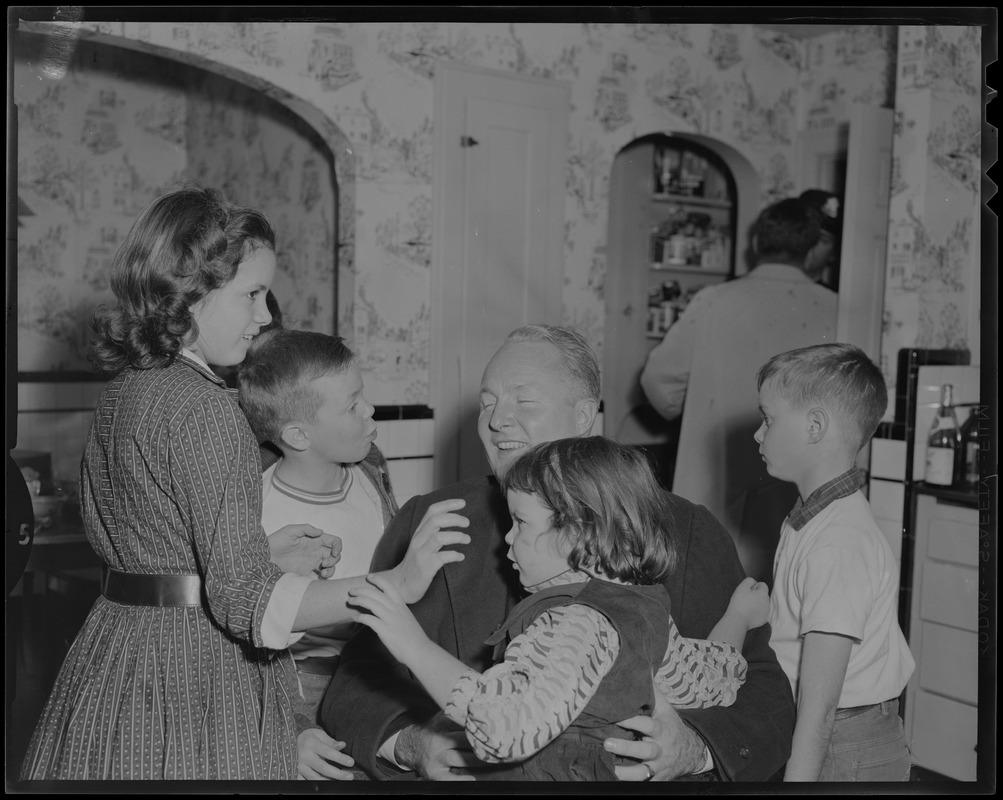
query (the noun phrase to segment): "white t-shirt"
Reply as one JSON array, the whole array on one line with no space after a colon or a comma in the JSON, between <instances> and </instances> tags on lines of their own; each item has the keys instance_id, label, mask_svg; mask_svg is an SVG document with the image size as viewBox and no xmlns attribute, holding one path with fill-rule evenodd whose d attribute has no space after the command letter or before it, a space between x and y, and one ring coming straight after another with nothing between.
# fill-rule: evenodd
<instances>
[{"instance_id":1,"label":"white t-shirt","mask_svg":"<svg viewBox=\"0 0 1003 800\"><path fill-rule=\"evenodd\" d=\"M823 632L844 635L854 640L838 705L842 708L869 705L899 697L916 665L897 621L898 595L898 566L889 545L875 522L865 496L859 491L830 503L798 531L784 521L774 563L774 585L771 601L770 622L772 629L771 644L797 698L803 634L810 632Z\"/></svg>"},{"instance_id":2,"label":"white t-shirt","mask_svg":"<svg viewBox=\"0 0 1003 800\"><path fill-rule=\"evenodd\" d=\"M346 465L343 484L334 492L321 494L303 491L283 482L275 473L280 461L268 468L263 474L262 509L262 526L269 535L288 524L309 524L342 539L341 557L332 578L352 577L368 573L376 546L383 534L383 523L381 502L377 490L363 472L355 465ZM310 630L290 648L295 658L337 655L355 628L354 622Z\"/></svg>"}]
</instances>

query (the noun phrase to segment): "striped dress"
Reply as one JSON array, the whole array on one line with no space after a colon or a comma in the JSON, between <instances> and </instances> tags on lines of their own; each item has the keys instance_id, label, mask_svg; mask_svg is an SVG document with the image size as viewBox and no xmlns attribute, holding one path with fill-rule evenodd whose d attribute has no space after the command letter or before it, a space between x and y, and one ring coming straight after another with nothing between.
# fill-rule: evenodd
<instances>
[{"instance_id":1,"label":"striped dress","mask_svg":"<svg viewBox=\"0 0 1003 800\"><path fill-rule=\"evenodd\" d=\"M88 539L101 558L114 570L144 574L199 574L203 583L202 607L152 607L123 605L99 597L68 653L36 729L23 765L24 780L85 779L283 780L296 778L295 730L287 687L297 685L288 651L267 649L262 640L262 617L281 571L271 563L261 525L261 479L257 444L232 391L204 367L181 357L162 369L127 370L110 381L98 404L81 467L82 512Z\"/></svg>"}]
</instances>

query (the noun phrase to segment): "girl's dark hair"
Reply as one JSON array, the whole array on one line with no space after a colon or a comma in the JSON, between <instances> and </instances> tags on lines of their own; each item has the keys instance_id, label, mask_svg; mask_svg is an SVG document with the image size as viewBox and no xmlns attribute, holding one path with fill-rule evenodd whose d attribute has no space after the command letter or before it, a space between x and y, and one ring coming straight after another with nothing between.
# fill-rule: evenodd
<instances>
[{"instance_id":1,"label":"girl's dark hair","mask_svg":"<svg viewBox=\"0 0 1003 800\"><path fill-rule=\"evenodd\" d=\"M528 450L511 465L501 482L504 492L515 491L536 495L542 504L553 511L552 527L571 547L567 562L574 569L585 568L607 577L638 585L648 585L663 582L671 572L676 556L672 533L674 521L666 493L659 484L644 453L638 449L618 444L601 436L563 439L535 446Z\"/></svg>"},{"instance_id":2,"label":"girl's dark hair","mask_svg":"<svg viewBox=\"0 0 1003 800\"><path fill-rule=\"evenodd\" d=\"M186 185L155 200L139 216L116 253L112 266L111 286L118 306L99 309L92 323L96 336L91 349L91 361L99 371L115 373L129 367L144 369L165 366L174 360L184 343L197 337L198 330L190 308L212 292L232 280L240 263L258 248L275 249L274 231L263 213L228 202L218 190Z\"/></svg>"}]
</instances>

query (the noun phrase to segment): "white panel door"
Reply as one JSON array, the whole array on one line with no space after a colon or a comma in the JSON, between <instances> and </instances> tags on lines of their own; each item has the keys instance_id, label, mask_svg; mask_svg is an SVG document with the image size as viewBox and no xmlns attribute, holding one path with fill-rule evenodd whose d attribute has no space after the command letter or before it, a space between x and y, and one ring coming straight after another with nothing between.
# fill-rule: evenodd
<instances>
[{"instance_id":1,"label":"white panel door","mask_svg":"<svg viewBox=\"0 0 1003 800\"><path fill-rule=\"evenodd\" d=\"M888 109L855 103L851 109L849 132L837 319L837 340L860 346L877 365L881 363L881 323L883 311L888 228L894 111Z\"/></svg>"},{"instance_id":2,"label":"white panel door","mask_svg":"<svg viewBox=\"0 0 1003 800\"><path fill-rule=\"evenodd\" d=\"M433 271L431 391L436 423L435 484L439 486L489 472L476 431L479 382L488 361L511 330L525 323L560 324L563 275L564 182L569 88L557 82L523 79L507 74L441 64L436 73L436 97Z\"/></svg>"},{"instance_id":3,"label":"white panel door","mask_svg":"<svg viewBox=\"0 0 1003 800\"><path fill-rule=\"evenodd\" d=\"M843 228L840 259L837 340L858 345L879 365L889 208L893 126L894 112L889 109L857 103L852 106L848 125L803 134L799 142L801 171L799 192L811 188L827 189L843 196Z\"/></svg>"}]
</instances>

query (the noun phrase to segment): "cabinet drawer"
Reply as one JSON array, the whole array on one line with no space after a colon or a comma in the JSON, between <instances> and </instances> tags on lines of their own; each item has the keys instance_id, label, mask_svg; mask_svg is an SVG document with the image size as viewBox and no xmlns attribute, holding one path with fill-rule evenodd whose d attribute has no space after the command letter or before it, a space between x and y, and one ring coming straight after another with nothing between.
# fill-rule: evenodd
<instances>
[{"instance_id":1,"label":"cabinet drawer","mask_svg":"<svg viewBox=\"0 0 1003 800\"><path fill-rule=\"evenodd\" d=\"M922 565L920 592L920 617L924 620L948 625L977 633L978 615L978 570L947 563L929 561Z\"/></svg>"},{"instance_id":2,"label":"cabinet drawer","mask_svg":"<svg viewBox=\"0 0 1003 800\"><path fill-rule=\"evenodd\" d=\"M977 510L946 504L936 503L931 510L927 544L927 554L931 558L974 567L978 567L978 550L979 542Z\"/></svg>"},{"instance_id":3,"label":"cabinet drawer","mask_svg":"<svg viewBox=\"0 0 1003 800\"><path fill-rule=\"evenodd\" d=\"M901 521L903 516L905 493L904 483L891 481L872 479L869 485L869 495L868 500L875 518Z\"/></svg>"},{"instance_id":4,"label":"cabinet drawer","mask_svg":"<svg viewBox=\"0 0 1003 800\"><path fill-rule=\"evenodd\" d=\"M923 622L921 636L922 652L914 655L917 662L916 670L920 686L935 693L974 704L978 702L977 634L944 626Z\"/></svg>"},{"instance_id":5,"label":"cabinet drawer","mask_svg":"<svg viewBox=\"0 0 1003 800\"><path fill-rule=\"evenodd\" d=\"M915 719L911 725L912 733L911 747L915 764L961 781L976 781L977 709L972 706L932 695L920 689L917 693L914 708Z\"/></svg>"}]
</instances>

